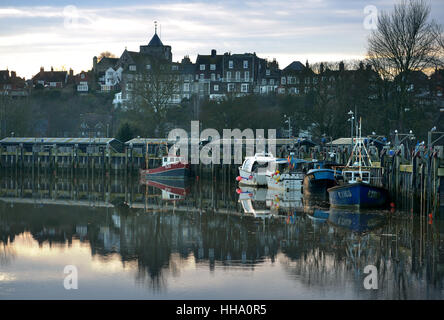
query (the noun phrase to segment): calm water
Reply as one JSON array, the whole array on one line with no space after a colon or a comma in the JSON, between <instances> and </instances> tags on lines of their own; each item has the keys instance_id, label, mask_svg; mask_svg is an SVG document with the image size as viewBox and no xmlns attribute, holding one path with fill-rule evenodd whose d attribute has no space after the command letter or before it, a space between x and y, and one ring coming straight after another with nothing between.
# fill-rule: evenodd
<instances>
[{"instance_id":1,"label":"calm water","mask_svg":"<svg viewBox=\"0 0 444 320\"><path fill-rule=\"evenodd\" d=\"M0 182L0 299L262 299L442 299L444 295L444 223L438 220L430 221L408 211L373 211L357 213L327 209L310 203L299 195L251 189L236 190L234 177L194 180L182 196L177 190L175 194L154 186L141 185L137 182L99 176L93 180L46 177L32 179L27 177L3 177ZM75 265L78 271L78 290L66 290L63 286L65 265ZM370 264L378 267L378 290L364 289L364 267Z\"/></svg>"}]
</instances>

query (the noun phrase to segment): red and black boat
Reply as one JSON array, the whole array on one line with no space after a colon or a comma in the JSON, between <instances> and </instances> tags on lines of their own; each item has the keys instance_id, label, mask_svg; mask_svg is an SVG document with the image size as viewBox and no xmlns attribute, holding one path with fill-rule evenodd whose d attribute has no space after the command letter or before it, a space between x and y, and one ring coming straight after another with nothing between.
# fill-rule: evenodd
<instances>
[{"instance_id":1,"label":"red and black boat","mask_svg":"<svg viewBox=\"0 0 444 320\"><path fill-rule=\"evenodd\" d=\"M189 177L190 173L190 164L186 162L183 157L166 156L162 158L162 165L157 168L140 170L140 174L142 178L149 179L184 179Z\"/></svg>"}]
</instances>

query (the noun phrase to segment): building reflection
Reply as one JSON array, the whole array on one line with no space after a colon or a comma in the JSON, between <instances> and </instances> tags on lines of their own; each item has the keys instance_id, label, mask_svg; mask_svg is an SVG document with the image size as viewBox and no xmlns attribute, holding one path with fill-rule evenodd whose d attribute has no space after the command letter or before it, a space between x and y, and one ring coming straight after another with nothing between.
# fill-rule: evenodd
<instances>
[{"instance_id":1,"label":"building reflection","mask_svg":"<svg viewBox=\"0 0 444 320\"><path fill-rule=\"evenodd\" d=\"M414 298L425 294L424 298L441 298L444 270L443 223L437 220L432 226L419 219L404 215L397 216L387 212L352 212L305 206L298 200L276 208L275 198L289 199L286 194L273 195L272 202L263 191L254 191L245 198L236 192L236 186L229 181L203 180L186 185L187 193L175 198L154 185L140 184L136 181L111 180L105 177L102 181L78 178L74 180L69 178L39 177L38 181L25 177L16 178L2 177L0 185L0 264L10 263L15 255L10 245L19 234L30 233L40 246L47 244L53 246L71 244L75 239L89 246L92 256L105 261L117 255L123 265L136 266L136 280L155 290L163 290L170 276L176 274L190 261L213 272L220 268L254 270L262 263L277 263L286 270L288 277L309 287L348 288L358 296L380 298ZM364 266L374 264L378 269L379 290L373 292L363 289ZM251 214L243 203L247 199L251 206L269 212L267 216Z\"/></svg>"}]
</instances>

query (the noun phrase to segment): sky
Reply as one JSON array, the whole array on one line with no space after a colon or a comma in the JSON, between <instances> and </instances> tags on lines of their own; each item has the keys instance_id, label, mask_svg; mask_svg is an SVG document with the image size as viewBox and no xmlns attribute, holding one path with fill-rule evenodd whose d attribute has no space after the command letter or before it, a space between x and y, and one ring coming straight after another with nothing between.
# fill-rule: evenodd
<instances>
[{"instance_id":1,"label":"sky","mask_svg":"<svg viewBox=\"0 0 444 320\"><path fill-rule=\"evenodd\" d=\"M125 49L138 52L140 45L147 45L154 32L154 21L158 22L158 32L163 43L172 47L173 61L179 61L187 54L194 62L197 54L209 54L212 48L221 54L225 52L237 53L254 52L260 57L271 59L276 58L281 68L296 60L303 62L337 61L364 58L366 51L367 40L371 30L374 13L391 9L398 0L285 0L225 1L129 0L125 1L101 0L56 0L46 1L24 0L0 0L0 70L7 69L17 71L19 76L29 78L38 72L42 65L46 71L52 67L57 70L72 68L75 73L92 68L92 58L104 51L109 51L119 57ZM444 26L444 0L429 0L432 10L432 18Z\"/></svg>"}]
</instances>

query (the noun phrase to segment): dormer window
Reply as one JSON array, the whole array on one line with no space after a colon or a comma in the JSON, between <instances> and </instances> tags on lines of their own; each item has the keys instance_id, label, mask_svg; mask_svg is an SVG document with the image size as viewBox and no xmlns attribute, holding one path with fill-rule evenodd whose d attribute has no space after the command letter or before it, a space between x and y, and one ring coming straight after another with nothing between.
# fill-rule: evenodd
<instances>
[{"instance_id":1,"label":"dormer window","mask_svg":"<svg viewBox=\"0 0 444 320\"><path fill-rule=\"evenodd\" d=\"M151 65L149 64L147 64L146 67L147 70L150 70L151 69Z\"/></svg>"},{"instance_id":2,"label":"dormer window","mask_svg":"<svg viewBox=\"0 0 444 320\"><path fill-rule=\"evenodd\" d=\"M248 68L248 60L244 60L243 63L243 68L246 69Z\"/></svg>"},{"instance_id":3,"label":"dormer window","mask_svg":"<svg viewBox=\"0 0 444 320\"><path fill-rule=\"evenodd\" d=\"M205 70L205 64L200 64L200 69L201 71Z\"/></svg>"},{"instance_id":4,"label":"dormer window","mask_svg":"<svg viewBox=\"0 0 444 320\"><path fill-rule=\"evenodd\" d=\"M233 60L229 60L229 67L228 65L229 69L233 69Z\"/></svg>"},{"instance_id":5,"label":"dormer window","mask_svg":"<svg viewBox=\"0 0 444 320\"><path fill-rule=\"evenodd\" d=\"M210 70L216 70L216 65L214 64L210 64Z\"/></svg>"},{"instance_id":6,"label":"dormer window","mask_svg":"<svg viewBox=\"0 0 444 320\"><path fill-rule=\"evenodd\" d=\"M270 69L266 69L266 75L269 76L270 74Z\"/></svg>"}]
</instances>

